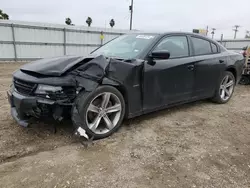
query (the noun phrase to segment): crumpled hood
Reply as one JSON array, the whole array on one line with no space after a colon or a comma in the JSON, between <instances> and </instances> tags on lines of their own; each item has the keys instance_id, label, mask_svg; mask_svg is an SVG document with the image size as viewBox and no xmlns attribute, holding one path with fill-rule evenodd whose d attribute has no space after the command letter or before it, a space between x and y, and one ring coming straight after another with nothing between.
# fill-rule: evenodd
<instances>
[{"instance_id":1,"label":"crumpled hood","mask_svg":"<svg viewBox=\"0 0 250 188\"><path fill-rule=\"evenodd\" d=\"M87 57L79 56L60 56L62 57L45 58L40 60L34 61L25 65L20 68L21 71L26 72L35 73L48 76L60 76L66 72L68 70L77 64L83 61L84 59L93 58L92 56Z\"/></svg>"}]
</instances>

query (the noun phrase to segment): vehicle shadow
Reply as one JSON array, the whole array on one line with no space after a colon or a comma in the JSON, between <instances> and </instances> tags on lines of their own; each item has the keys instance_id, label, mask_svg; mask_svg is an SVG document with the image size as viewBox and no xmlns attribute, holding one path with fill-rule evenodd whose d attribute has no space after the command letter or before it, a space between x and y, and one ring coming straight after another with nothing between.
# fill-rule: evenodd
<instances>
[{"instance_id":1,"label":"vehicle shadow","mask_svg":"<svg viewBox=\"0 0 250 188\"><path fill-rule=\"evenodd\" d=\"M73 124L72 124L71 120L67 118L62 121L59 122L52 119L47 119L40 121L42 120L37 119L33 119L31 123L27 129L29 134L35 134L33 133L40 134L57 134L62 135L73 134L74 130Z\"/></svg>"},{"instance_id":2,"label":"vehicle shadow","mask_svg":"<svg viewBox=\"0 0 250 188\"><path fill-rule=\"evenodd\" d=\"M37 134L41 136L45 134L52 134L72 137L74 135L75 129L72 122L70 118L67 118L60 122L58 122L54 120L42 120L44 121L37 120L33 121L31 125L29 127L27 133L30 134ZM169 113L174 114L184 110L190 110L190 109L195 107L196 106L207 104L211 104L211 102L207 100L201 100L203 101L198 101L184 104L173 107L171 107L146 114L136 117L129 119L125 119L122 126L129 129L131 125L143 123L141 122L157 118L163 116L169 115Z\"/></svg>"}]
</instances>

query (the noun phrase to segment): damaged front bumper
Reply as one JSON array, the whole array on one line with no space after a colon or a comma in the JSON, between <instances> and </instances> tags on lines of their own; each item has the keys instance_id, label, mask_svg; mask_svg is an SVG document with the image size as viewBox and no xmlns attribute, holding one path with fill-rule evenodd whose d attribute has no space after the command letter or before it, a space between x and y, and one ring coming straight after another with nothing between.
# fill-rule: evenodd
<instances>
[{"instance_id":1,"label":"damaged front bumper","mask_svg":"<svg viewBox=\"0 0 250 188\"><path fill-rule=\"evenodd\" d=\"M56 120L62 120L65 114L69 113L72 105L70 104L60 104L56 101L45 99L39 97L33 96L26 96L19 93L15 91L8 91L7 93L9 104L10 102L11 110L11 114L12 116L20 126L27 127L29 124L31 117L40 118L44 117L45 119L49 118L53 118Z\"/></svg>"}]
</instances>

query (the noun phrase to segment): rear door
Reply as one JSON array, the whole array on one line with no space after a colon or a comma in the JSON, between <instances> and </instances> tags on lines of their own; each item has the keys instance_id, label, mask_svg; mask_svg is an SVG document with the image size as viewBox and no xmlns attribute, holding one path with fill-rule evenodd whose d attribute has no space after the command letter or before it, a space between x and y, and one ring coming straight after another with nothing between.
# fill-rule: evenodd
<instances>
[{"instance_id":1,"label":"rear door","mask_svg":"<svg viewBox=\"0 0 250 188\"><path fill-rule=\"evenodd\" d=\"M153 59L155 65L150 65L146 61L144 71L144 77L143 84L144 82L143 95L144 100L143 102L144 110L148 110L179 102L188 100L192 97L192 93L194 84L194 57L190 57L189 45L188 41L187 36L183 35L179 35L175 36L171 35L172 36L167 36L159 41L155 48L154 47L152 51L166 50L170 52L170 58L165 60L159 59Z\"/></svg>"},{"instance_id":2,"label":"rear door","mask_svg":"<svg viewBox=\"0 0 250 188\"><path fill-rule=\"evenodd\" d=\"M193 54L195 58L195 79L194 88L193 99L198 98L202 98L209 97L213 96L216 87L221 74L225 68L227 59L220 53L219 48L216 44L211 41L195 36L190 36L190 40L192 43Z\"/></svg>"}]
</instances>

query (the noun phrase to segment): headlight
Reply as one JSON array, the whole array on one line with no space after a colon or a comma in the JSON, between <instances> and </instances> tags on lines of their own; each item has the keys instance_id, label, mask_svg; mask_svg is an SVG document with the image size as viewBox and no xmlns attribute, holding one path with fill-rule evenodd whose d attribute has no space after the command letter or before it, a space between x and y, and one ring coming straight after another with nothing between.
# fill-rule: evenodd
<instances>
[{"instance_id":1,"label":"headlight","mask_svg":"<svg viewBox=\"0 0 250 188\"><path fill-rule=\"evenodd\" d=\"M35 92L35 94L47 94L59 92L62 92L62 87L58 86L54 86L46 85L39 84Z\"/></svg>"}]
</instances>

